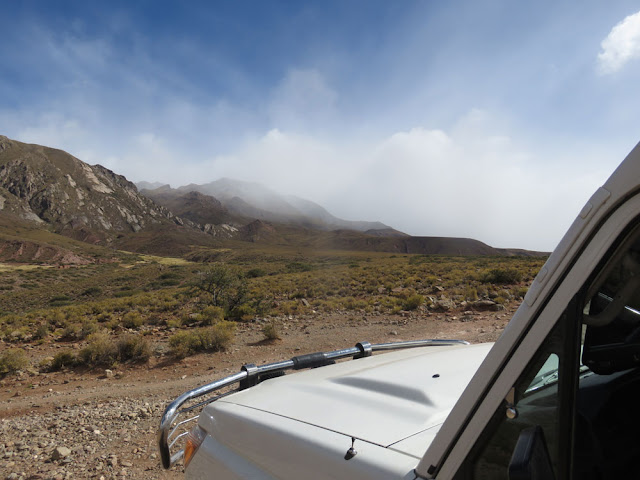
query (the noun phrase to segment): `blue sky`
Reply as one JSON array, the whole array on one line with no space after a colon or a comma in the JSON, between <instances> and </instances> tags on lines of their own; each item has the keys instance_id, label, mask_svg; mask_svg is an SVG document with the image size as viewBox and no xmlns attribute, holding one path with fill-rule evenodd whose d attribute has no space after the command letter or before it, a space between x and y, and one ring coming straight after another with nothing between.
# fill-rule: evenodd
<instances>
[{"instance_id":1,"label":"blue sky","mask_svg":"<svg viewBox=\"0 0 640 480\"><path fill-rule=\"evenodd\" d=\"M552 250L585 201L640 139L640 8L636 2L381 1L238 1L210 2L129 1L91 2L39 1L5 2L0 61L0 133L19 140L62 148L91 164L99 163L133 180L158 181L174 185L205 183L224 176L260 182L280 192L312 199L342 218L381 221L415 235L460 236L476 238L495 246Z\"/></svg>"}]
</instances>

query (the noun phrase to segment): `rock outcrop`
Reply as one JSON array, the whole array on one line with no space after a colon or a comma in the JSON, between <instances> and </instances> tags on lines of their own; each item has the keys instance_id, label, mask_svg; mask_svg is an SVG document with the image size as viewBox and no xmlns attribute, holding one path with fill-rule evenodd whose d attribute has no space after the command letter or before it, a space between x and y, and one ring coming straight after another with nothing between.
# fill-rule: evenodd
<instances>
[{"instance_id":1,"label":"rock outcrop","mask_svg":"<svg viewBox=\"0 0 640 480\"><path fill-rule=\"evenodd\" d=\"M93 243L108 242L119 234L139 231L151 225L165 223L181 223L170 211L137 192L136 186L125 178L99 165L91 166L63 151L42 146L21 143L0 135L0 213L14 214L25 220L48 225L53 232Z\"/></svg>"}]
</instances>

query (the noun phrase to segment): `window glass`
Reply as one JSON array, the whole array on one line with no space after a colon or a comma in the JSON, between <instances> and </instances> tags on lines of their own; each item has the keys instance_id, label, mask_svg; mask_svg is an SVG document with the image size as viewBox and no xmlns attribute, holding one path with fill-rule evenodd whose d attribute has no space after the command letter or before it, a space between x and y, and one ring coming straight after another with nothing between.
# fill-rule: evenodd
<instances>
[{"instance_id":1,"label":"window glass","mask_svg":"<svg viewBox=\"0 0 640 480\"><path fill-rule=\"evenodd\" d=\"M505 401L495 413L484 439L479 439L475 449L475 458L466 474L458 475L458 478L471 478L479 480L494 480L508 479L508 466L516 443L521 431L527 427L538 425L542 427L553 466L557 471L559 444L558 440L559 404L558 382L560 378L560 366L563 359L562 349L563 341L562 328L558 325L543 344L523 373L514 387L512 405Z\"/></svg>"},{"instance_id":2,"label":"window glass","mask_svg":"<svg viewBox=\"0 0 640 480\"><path fill-rule=\"evenodd\" d=\"M605 258L574 299L515 384L511 394L496 411L455 479L508 479L508 466L520 433L525 428L537 425L542 428L556 478L597 479L640 478L640 410L637 406L640 395L640 229L634 228L622 237L615 250Z\"/></svg>"},{"instance_id":3,"label":"window glass","mask_svg":"<svg viewBox=\"0 0 640 480\"><path fill-rule=\"evenodd\" d=\"M637 232L621 246L589 288L583 311L582 363L577 400L574 451L574 478L600 479L617 478L638 478L640 474L638 459L640 455L640 441L637 433L640 429L640 413L637 407L640 390L640 244Z\"/></svg>"}]
</instances>

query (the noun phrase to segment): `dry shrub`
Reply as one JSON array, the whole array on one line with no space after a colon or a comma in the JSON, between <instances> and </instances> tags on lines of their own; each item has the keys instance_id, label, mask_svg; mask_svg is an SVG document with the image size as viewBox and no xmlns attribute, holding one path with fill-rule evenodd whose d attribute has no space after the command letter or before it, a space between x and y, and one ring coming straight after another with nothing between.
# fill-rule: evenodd
<instances>
[{"instance_id":1,"label":"dry shrub","mask_svg":"<svg viewBox=\"0 0 640 480\"><path fill-rule=\"evenodd\" d=\"M90 366L112 366L118 359L118 349L116 344L112 338L106 333L94 333L88 337L89 344L79 351L77 363Z\"/></svg>"},{"instance_id":2,"label":"dry shrub","mask_svg":"<svg viewBox=\"0 0 640 480\"><path fill-rule=\"evenodd\" d=\"M71 350L65 350L57 353L54 357L49 366L49 370L54 371L58 371L65 367L73 366L76 362L76 358L74 354Z\"/></svg>"},{"instance_id":3,"label":"dry shrub","mask_svg":"<svg viewBox=\"0 0 640 480\"><path fill-rule=\"evenodd\" d=\"M510 268L499 268L495 269L492 269L483 273L480 278L480 281L484 283L501 284L515 284L519 283L522 279L522 275L520 271L516 269Z\"/></svg>"},{"instance_id":4,"label":"dry shrub","mask_svg":"<svg viewBox=\"0 0 640 480\"><path fill-rule=\"evenodd\" d=\"M232 340L235 327L234 322L222 321L210 327L199 328L191 331L185 331L179 332L172 336L169 341L170 349L172 355L178 358L182 358L203 351L221 351L226 350Z\"/></svg>"},{"instance_id":5,"label":"dry shrub","mask_svg":"<svg viewBox=\"0 0 640 480\"><path fill-rule=\"evenodd\" d=\"M25 368L28 364L28 357L22 349L12 348L7 350L0 355L0 377L14 373Z\"/></svg>"},{"instance_id":6,"label":"dry shrub","mask_svg":"<svg viewBox=\"0 0 640 480\"><path fill-rule=\"evenodd\" d=\"M424 297L418 294L414 294L409 296L403 301L402 306L404 310L415 310L424 303Z\"/></svg>"},{"instance_id":7,"label":"dry shrub","mask_svg":"<svg viewBox=\"0 0 640 480\"><path fill-rule=\"evenodd\" d=\"M132 329L136 329L140 327L144 324L144 319L139 313L135 312L129 312L125 314L122 320L122 325L126 328Z\"/></svg>"},{"instance_id":8,"label":"dry shrub","mask_svg":"<svg viewBox=\"0 0 640 480\"><path fill-rule=\"evenodd\" d=\"M127 334L117 340L118 359L122 362L143 363L148 361L152 353L150 344L145 338L140 335Z\"/></svg>"},{"instance_id":9,"label":"dry shrub","mask_svg":"<svg viewBox=\"0 0 640 480\"><path fill-rule=\"evenodd\" d=\"M280 339L279 329L277 324L274 320L265 324L262 329L262 332L266 340L272 341L275 340Z\"/></svg>"},{"instance_id":10,"label":"dry shrub","mask_svg":"<svg viewBox=\"0 0 640 480\"><path fill-rule=\"evenodd\" d=\"M213 325L220 321L224 320L224 309L220 307L214 306L207 306L202 310L201 315L202 323L206 325Z\"/></svg>"}]
</instances>

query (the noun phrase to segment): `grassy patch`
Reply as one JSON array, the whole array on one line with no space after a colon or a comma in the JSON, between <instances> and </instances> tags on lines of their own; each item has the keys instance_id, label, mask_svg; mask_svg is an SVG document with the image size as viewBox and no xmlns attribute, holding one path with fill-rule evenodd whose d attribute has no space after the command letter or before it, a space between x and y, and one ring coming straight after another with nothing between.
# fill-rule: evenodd
<instances>
[{"instance_id":1,"label":"grassy patch","mask_svg":"<svg viewBox=\"0 0 640 480\"><path fill-rule=\"evenodd\" d=\"M151 255L139 255L140 261L142 263L156 263L162 265L173 266L175 265L180 266L191 265L193 262L180 258L168 257L163 257Z\"/></svg>"}]
</instances>

